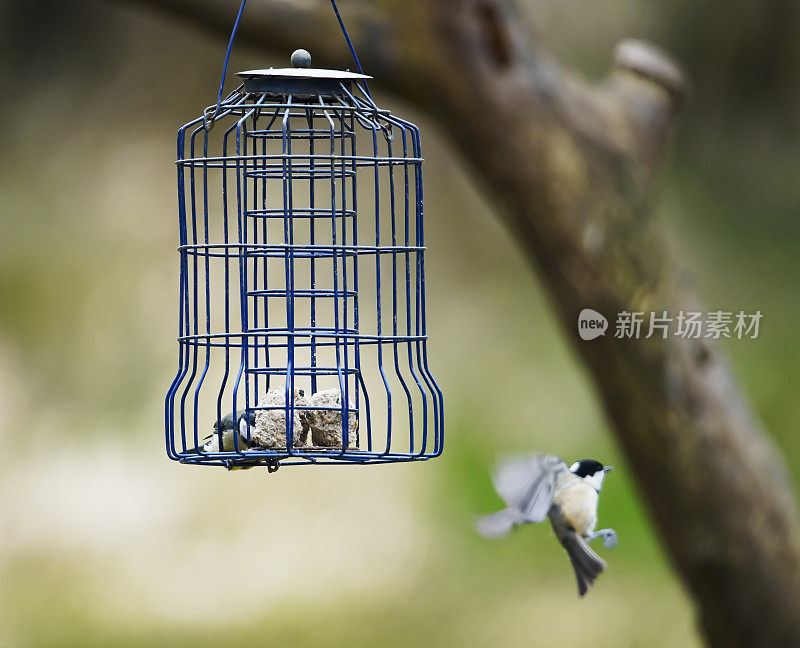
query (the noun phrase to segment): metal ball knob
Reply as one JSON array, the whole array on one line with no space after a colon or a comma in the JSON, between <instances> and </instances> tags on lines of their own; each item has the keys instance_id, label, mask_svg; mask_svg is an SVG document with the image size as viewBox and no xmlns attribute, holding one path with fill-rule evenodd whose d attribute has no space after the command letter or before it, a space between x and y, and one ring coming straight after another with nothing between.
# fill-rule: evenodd
<instances>
[{"instance_id":1,"label":"metal ball knob","mask_svg":"<svg viewBox=\"0 0 800 648\"><path fill-rule=\"evenodd\" d=\"M297 49L292 53L291 58L291 63L293 67L298 68L309 68L311 64L311 55L307 50L303 49Z\"/></svg>"}]
</instances>

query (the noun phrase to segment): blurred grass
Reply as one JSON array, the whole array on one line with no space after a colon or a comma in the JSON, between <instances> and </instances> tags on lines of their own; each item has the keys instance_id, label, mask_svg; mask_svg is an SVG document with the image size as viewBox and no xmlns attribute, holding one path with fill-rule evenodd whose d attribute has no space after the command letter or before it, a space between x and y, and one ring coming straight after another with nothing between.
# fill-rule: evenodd
<instances>
[{"instance_id":1,"label":"blurred grass","mask_svg":"<svg viewBox=\"0 0 800 648\"><path fill-rule=\"evenodd\" d=\"M74 17L55 16L49 50L0 62L18 94L3 106L6 128L0 160L0 438L13 451L0 457L0 646L269 645L398 646L586 645L655 647L698 646L690 601L671 571L579 364L565 343L538 283L472 177L425 118L390 97L380 100L420 123L425 131L427 268L431 367L447 393L446 454L428 465L367 469L282 471L273 477L172 466L163 454L161 402L175 365L176 236L173 158L175 129L213 98L222 44L169 20L88 1L76 4ZM737 139L690 120L669 167L661 210L668 235L693 272L710 308L765 312L760 340L728 343L732 358L754 404L800 479L798 336L796 143L745 130ZM547 527L525 528L505 542L487 542L470 530L473 517L500 506L489 482L488 467L497 454L544 449L572 459L591 455L615 466L601 499L600 521L620 532L620 547L604 554L611 565L585 600L578 600L566 558ZM657 15L630 3L608 1L592 9L601 20L576 19L557 2L530 3L529 16L540 28L574 36L554 43L556 53L598 75L600 62L620 35L653 27ZM237 52L232 70L274 64L279 60ZM6 2L5 17L24 5Z\"/></svg>"}]
</instances>

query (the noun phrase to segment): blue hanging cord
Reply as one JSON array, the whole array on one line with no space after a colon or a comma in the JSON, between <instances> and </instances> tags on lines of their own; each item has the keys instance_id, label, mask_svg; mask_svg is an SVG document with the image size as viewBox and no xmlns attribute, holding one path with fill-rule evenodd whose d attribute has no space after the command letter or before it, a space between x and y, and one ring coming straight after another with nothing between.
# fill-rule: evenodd
<instances>
[{"instance_id":1,"label":"blue hanging cord","mask_svg":"<svg viewBox=\"0 0 800 648\"><path fill-rule=\"evenodd\" d=\"M355 63L358 72L363 75L364 73L354 47L347 31L335 0L331 0L331 4L345 39ZM364 80L364 86L367 95L371 98L371 94L368 87L366 80Z\"/></svg>"},{"instance_id":2,"label":"blue hanging cord","mask_svg":"<svg viewBox=\"0 0 800 648\"><path fill-rule=\"evenodd\" d=\"M211 124L215 120L219 112L222 100L225 80L227 73L228 66L231 53L236 34L247 0L242 0L230 37L224 61L218 95L218 100L213 114L211 118Z\"/></svg>"},{"instance_id":3,"label":"blue hanging cord","mask_svg":"<svg viewBox=\"0 0 800 648\"><path fill-rule=\"evenodd\" d=\"M215 120L219 112L221 106L229 61L234 41L243 13L247 0L242 0L231 34L226 52L218 94L218 98L216 107L210 119L211 124ZM331 0L331 4L347 44L355 63L358 72L363 75L364 73L352 42L347 31L335 0ZM371 95L366 80L364 80L364 86L366 93L371 99Z\"/></svg>"}]
</instances>

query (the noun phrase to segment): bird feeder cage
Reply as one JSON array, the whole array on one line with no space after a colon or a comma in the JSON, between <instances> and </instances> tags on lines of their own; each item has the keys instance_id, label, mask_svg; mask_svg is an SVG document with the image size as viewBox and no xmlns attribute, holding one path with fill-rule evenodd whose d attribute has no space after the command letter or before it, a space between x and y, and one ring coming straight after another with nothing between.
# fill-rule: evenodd
<instances>
[{"instance_id":1,"label":"bird feeder cage","mask_svg":"<svg viewBox=\"0 0 800 648\"><path fill-rule=\"evenodd\" d=\"M180 279L179 284L179 368L166 396L166 444L169 457L184 463L238 467L333 463L378 463L430 459L443 451L443 396L428 367L425 303L422 162L419 128L375 105L363 74L307 67L311 57L299 50L293 57L294 68L241 71L242 85L177 132Z\"/></svg>"}]
</instances>

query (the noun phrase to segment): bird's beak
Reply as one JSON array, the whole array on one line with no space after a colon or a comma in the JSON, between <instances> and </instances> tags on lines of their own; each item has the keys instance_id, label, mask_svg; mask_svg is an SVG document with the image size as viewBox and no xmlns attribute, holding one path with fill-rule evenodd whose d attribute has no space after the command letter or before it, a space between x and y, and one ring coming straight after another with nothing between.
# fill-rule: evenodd
<instances>
[{"instance_id":1,"label":"bird's beak","mask_svg":"<svg viewBox=\"0 0 800 648\"><path fill-rule=\"evenodd\" d=\"M604 472L606 472L606 473L613 470L613 467L611 466L605 466L604 468Z\"/></svg>"}]
</instances>

